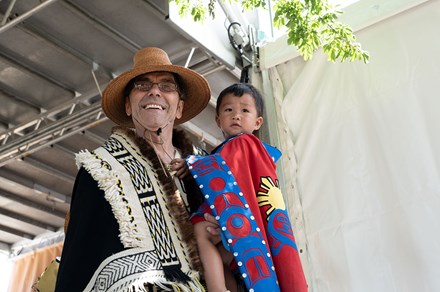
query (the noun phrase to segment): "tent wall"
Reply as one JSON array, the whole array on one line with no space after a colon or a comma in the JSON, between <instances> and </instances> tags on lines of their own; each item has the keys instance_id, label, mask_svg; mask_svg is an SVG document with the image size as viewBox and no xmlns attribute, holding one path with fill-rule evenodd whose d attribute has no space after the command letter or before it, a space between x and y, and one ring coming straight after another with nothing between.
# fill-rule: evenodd
<instances>
[{"instance_id":1,"label":"tent wall","mask_svg":"<svg viewBox=\"0 0 440 292\"><path fill-rule=\"evenodd\" d=\"M331 63L320 51L308 63L298 57L265 69L255 81L267 97L269 120L276 118L278 122L276 141L284 152L283 168L286 193L295 232L311 291L327 292L364 291L438 291L440 287L440 158L440 41L437 34L440 23L440 1L430 0L356 31L357 37L371 56L370 63ZM268 46L261 48L261 54L269 59L280 60L279 53L286 51L286 47Z\"/></svg>"},{"instance_id":2,"label":"tent wall","mask_svg":"<svg viewBox=\"0 0 440 292\"><path fill-rule=\"evenodd\" d=\"M14 259L14 264L12 269L8 292L15 292L20 291L27 292L34 291L32 287L48 266L55 258L61 254L63 243L57 243L50 246L38 249L34 251L18 257Z\"/></svg>"}]
</instances>

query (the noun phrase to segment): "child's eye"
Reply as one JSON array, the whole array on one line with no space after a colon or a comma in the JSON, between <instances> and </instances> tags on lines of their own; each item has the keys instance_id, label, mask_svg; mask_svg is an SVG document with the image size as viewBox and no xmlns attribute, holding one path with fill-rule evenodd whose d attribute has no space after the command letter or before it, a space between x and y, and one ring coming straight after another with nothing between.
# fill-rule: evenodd
<instances>
[{"instance_id":1,"label":"child's eye","mask_svg":"<svg viewBox=\"0 0 440 292\"><path fill-rule=\"evenodd\" d=\"M225 112L229 112L233 110L230 108L225 108L224 110Z\"/></svg>"},{"instance_id":2,"label":"child's eye","mask_svg":"<svg viewBox=\"0 0 440 292\"><path fill-rule=\"evenodd\" d=\"M248 109L244 109L241 111L245 112L249 112L249 110Z\"/></svg>"}]
</instances>

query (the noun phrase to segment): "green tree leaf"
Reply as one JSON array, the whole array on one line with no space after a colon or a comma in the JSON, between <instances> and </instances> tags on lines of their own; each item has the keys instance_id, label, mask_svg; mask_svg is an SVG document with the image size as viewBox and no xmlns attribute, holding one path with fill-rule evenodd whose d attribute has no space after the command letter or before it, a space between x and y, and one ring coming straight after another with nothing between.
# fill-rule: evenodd
<instances>
[{"instance_id":1,"label":"green tree leaf","mask_svg":"<svg viewBox=\"0 0 440 292\"><path fill-rule=\"evenodd\" d=\"M298 53L302 55L305 60L311 59L315 51L321 47L324 53L328 55L328 60L334 62L338 61L343 62L347 60L352 61L358 60L368 63L369 59L369 53L361 48L360 43L356 42L356 38L351 27L338 21L338 17L343 13L328 3L328 0L280 0L272 1L275 10L273 22L274 26L279 28L283 27L287 28L288 44L296 46ZM179 15L184 16L190 13L194 21L203 21L206 16L206 11L211 17L215 18L215 4L218 0L201 1L203 0L169 0L175 2L179 10ZM229 2L239 2L244 9L267 8L268 5L265 0L225 0Z\"/></svg>"}]
</instances>

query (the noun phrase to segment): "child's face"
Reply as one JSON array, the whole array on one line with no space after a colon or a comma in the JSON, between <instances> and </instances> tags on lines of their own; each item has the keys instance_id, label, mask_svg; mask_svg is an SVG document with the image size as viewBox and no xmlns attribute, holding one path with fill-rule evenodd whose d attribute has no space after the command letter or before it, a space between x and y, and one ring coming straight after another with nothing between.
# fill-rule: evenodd
<instances>
[{"instance_id":1,"label":"child's face","mask_svg":"<svg viewBox=\"0 0 440 292\"><path fill-rule=\"evenodd\" d=\"M222 131L226 139L239 134L244 133L250 134L261 127L263 121L262 117L258 115L254 98L249 94L245 93L242 97L238 97L232 94L228 94L224 96L220 106L218 115L216 117L217 124Z\"/></svg>"}]
</instances>

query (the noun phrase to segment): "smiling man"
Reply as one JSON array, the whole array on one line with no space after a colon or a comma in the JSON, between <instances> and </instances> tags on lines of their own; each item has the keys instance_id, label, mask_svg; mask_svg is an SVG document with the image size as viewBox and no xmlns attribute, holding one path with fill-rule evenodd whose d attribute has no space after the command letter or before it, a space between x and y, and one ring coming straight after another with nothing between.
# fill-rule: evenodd
<instances>
[{"instance_id":1,"label":"smiling man","mask_svg":"<svg viewBox=\"0 0 440 292\"><path fill-rule=\"evenodd\" d=\"M191 119L206 107L210 98L210 88L204 77L192 70L171 64L167 54L159 48L145 48L135 54L133 68L113 79L102 93L102 108L106 115L118 125L104 145L92 151L82 151L75 157L79 169L72 196L70 214L55 291L157 291L179 289L185 291L205 291L198 278L199 260L189 217L195 203L195 197L186 195L195 192L196 185L190 176L180 180L183 176L180 170L185 156L199 153L182 131L176 131L173 127Z\"/></svg>"}]
</instances>

